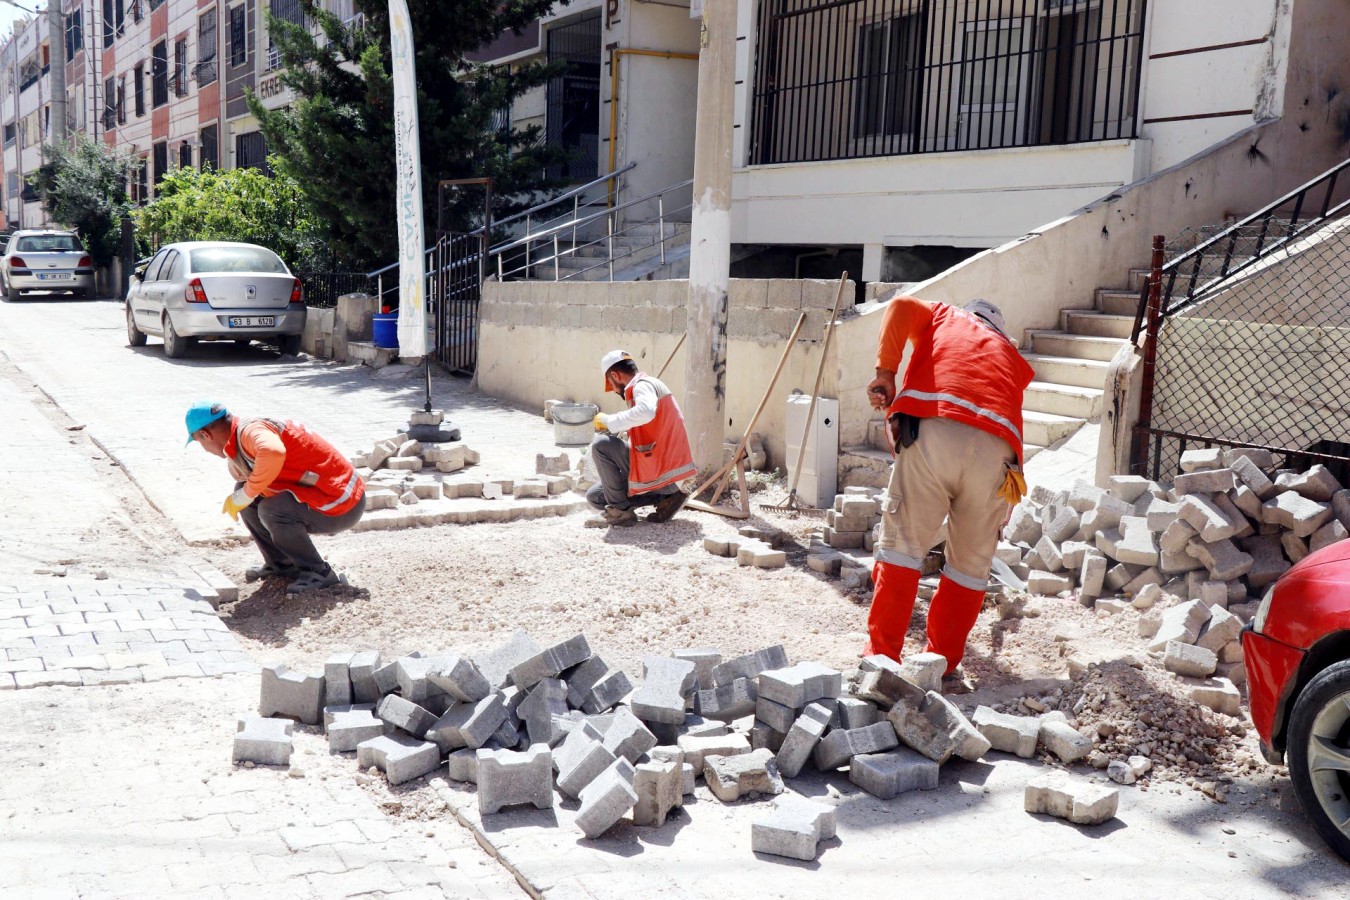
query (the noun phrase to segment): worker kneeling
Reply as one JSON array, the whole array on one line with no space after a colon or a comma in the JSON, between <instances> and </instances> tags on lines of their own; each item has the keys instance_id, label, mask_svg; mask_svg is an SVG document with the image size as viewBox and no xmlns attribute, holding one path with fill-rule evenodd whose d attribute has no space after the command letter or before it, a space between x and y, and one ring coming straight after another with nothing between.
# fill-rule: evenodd
<instances>
[{"instance_id":1,"label":"worker kneeling","mask_svg":"<svg viewBox=\"0 0 1350 900\"><path fill-rule=\"evenodd\" d=\"M629 353L616 349L606 354L601 362L606 392L619 392L630 408L620 413L595 415L594 424L597 433L589 448L601 481L587 492L587 500L603 514L585 523L590 527L630 526L638 522L634 509L654 504L655 509L646 519L652 522L668 522L689 498L679 487L679 482L696 474L681 409L667 386L659 380L640 371ZM617 436L626 430L628 442Z\"/></svg>"},{"instance_id":2,"label":"worker kneeling","mask_svg":"<svg viewBox=\"0 0 1350 900\"><path fill-rule=\"evenodd\" d=\"M961 680L956 670L963 657L967 638L979 615L1000 530L1026 489L1022 474L1022 398L1034 372L1006 335L1003 315L993 303L977 299L963 308L896 295L888 304L882 324L875 379L867 386L872 408L888 410L887 426L895 457L882 513L881 533L875 545L874 592L868 623L869 640L865 653L900 658L917 594L922 562L947 521L946 562L927 617L927 650L946 657L948 679ZM900 391L896 392L895 377L907 344L914 347Z\"/></svg>"}]
</instances>

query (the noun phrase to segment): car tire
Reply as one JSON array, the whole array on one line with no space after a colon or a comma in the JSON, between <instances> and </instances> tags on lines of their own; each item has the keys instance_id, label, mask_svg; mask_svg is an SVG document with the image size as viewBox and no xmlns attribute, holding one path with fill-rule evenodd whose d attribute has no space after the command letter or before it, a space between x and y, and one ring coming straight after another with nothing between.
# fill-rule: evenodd
<instances>
[{"instance_id":1,"label":"car tire","mask_svg":"<svg viewBox=\"0 0 1350 900\"><path fill-rule=\"evenodd\" d=\"M18 302L21 297L21 291L16 288L10 287L6 289L6 297L9 302Z\"/></svg>"},{"instance_id":2,"label":"car tire","mask_svg":"<svg viewBox=\"0 0 1350 900\"><path fill-rule=\"evenodd\" d=\"M165 315L163 326L163 334L164 350L166 357L174 359L184 358L193 342L191 338L186 338L179 335L174 328L171 317Z\"/></svg>"},{"instance_id":3,"label":"car tire","mask_svg":"<svg viewBox=\"0 0 1350 900\"><path fill-rule=\"evenodd\" d=\"M128 303L125 310L126 316L126 325L128 345L132 347L139 347L144 346L147 342L147 335L139 329L135 323L132 308Z\"/></svg>"},{"instance_id":4,"label":"car tire","mask_svg":"<svg viewBox=\"0 0 1350 900\"><path fill-rule=\"evenodd\" d=\"M282 355L297 355L301 352L302 336L298 334L288 334L278 336L278 347Z\"/></svg>"},{"instance_id":5,"label":"car tire","mask_svg":"<svg viewBox=\"0 0 1350 900\"><path fill-rule=\"evenodd\" d=\"M1294 791L1313 826L1328 845L1343 858L1350 860L1350 825L1338 825L1337 822L1350 822L1350 660L1342 660L1322 670L1304 688L1295 703L1290 721L1287 745L1287 762Z\"/></svg>"}]
</instances>

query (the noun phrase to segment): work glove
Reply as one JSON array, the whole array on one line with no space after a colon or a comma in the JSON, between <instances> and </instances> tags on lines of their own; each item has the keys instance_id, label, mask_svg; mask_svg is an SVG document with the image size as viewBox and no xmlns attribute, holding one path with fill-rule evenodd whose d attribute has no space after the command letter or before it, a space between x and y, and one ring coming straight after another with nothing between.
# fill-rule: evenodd
<instances>
[{"instance_id":1,"label":"work glove","mask_svg":"<svg viewBox=\"0 0 1350 900\"><path fill-rule=\"evenodd\" d=\"M222 511L230 516L234 521L238 521L240 511L247 507L253 502L254 498L250 496L241 488L226 497L222 507Z\"/></svg>"},{"instance_id":2,"label":"work glove","mask_svg":"<svg viewBox=\"0 0 1350 900\"><path fill-rule=\"evenodd\" d=\"M605 414L601 413L595 416L593 420L594 429L597 433L608 431L605 419Z\"/></svg>"},{"instance_id":3,"label":"work glove","mask_svg":"<svg viewBox=\"0 0 1350 900\"><path fill-rule=\"evenodd\" d=\"M1017 463L1007 463L1005 467L1005 477L998 491L999 496L1012 507L1019 503L1026 494L1027 488L1025 479Z\"/></svg>"}]
</instances>

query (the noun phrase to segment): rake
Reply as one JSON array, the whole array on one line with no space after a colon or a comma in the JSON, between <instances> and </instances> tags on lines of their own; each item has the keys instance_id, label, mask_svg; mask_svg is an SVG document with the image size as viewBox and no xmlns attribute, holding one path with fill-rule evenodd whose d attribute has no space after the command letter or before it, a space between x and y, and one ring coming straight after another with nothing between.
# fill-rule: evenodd
<instances>
[{"instance_id":1,"label":"rake","mask_svg":"<svg viewBox=\"0 0 1350 900\"><path fill-rule=\"evenodd\" d=\"M778 505L764 505L762 509L785 513L793 519L799 515L821 516L825 511L804 503L798 496L797 490L803 467L808 438L812 427L814 413L832 338L841 309L849 272L845 271L841 274L832 316L827 326L822 346L821 357L812 393L789 494L785 502Z\"/></svg>"}]
</instances>

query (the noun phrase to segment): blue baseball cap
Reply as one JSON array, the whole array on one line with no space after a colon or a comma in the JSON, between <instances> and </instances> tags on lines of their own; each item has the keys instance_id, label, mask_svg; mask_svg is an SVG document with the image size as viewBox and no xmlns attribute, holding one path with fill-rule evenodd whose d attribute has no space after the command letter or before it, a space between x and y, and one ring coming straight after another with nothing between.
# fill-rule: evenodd
<instances>
[{"instance_id":1,"label":"blue baseball cap","mask_svg":"<svg viewBox=\"0 0 1350 900\"><path fill-rule=\"evenodd\" d=\"M194 440L193 435L199 430L216 421L223 419L229 415L228 411L223 404L215 402L200 402L191 406L186 413L185 422L188 433L188 437L185 446Z\"/></svg>"}]
</instances>

